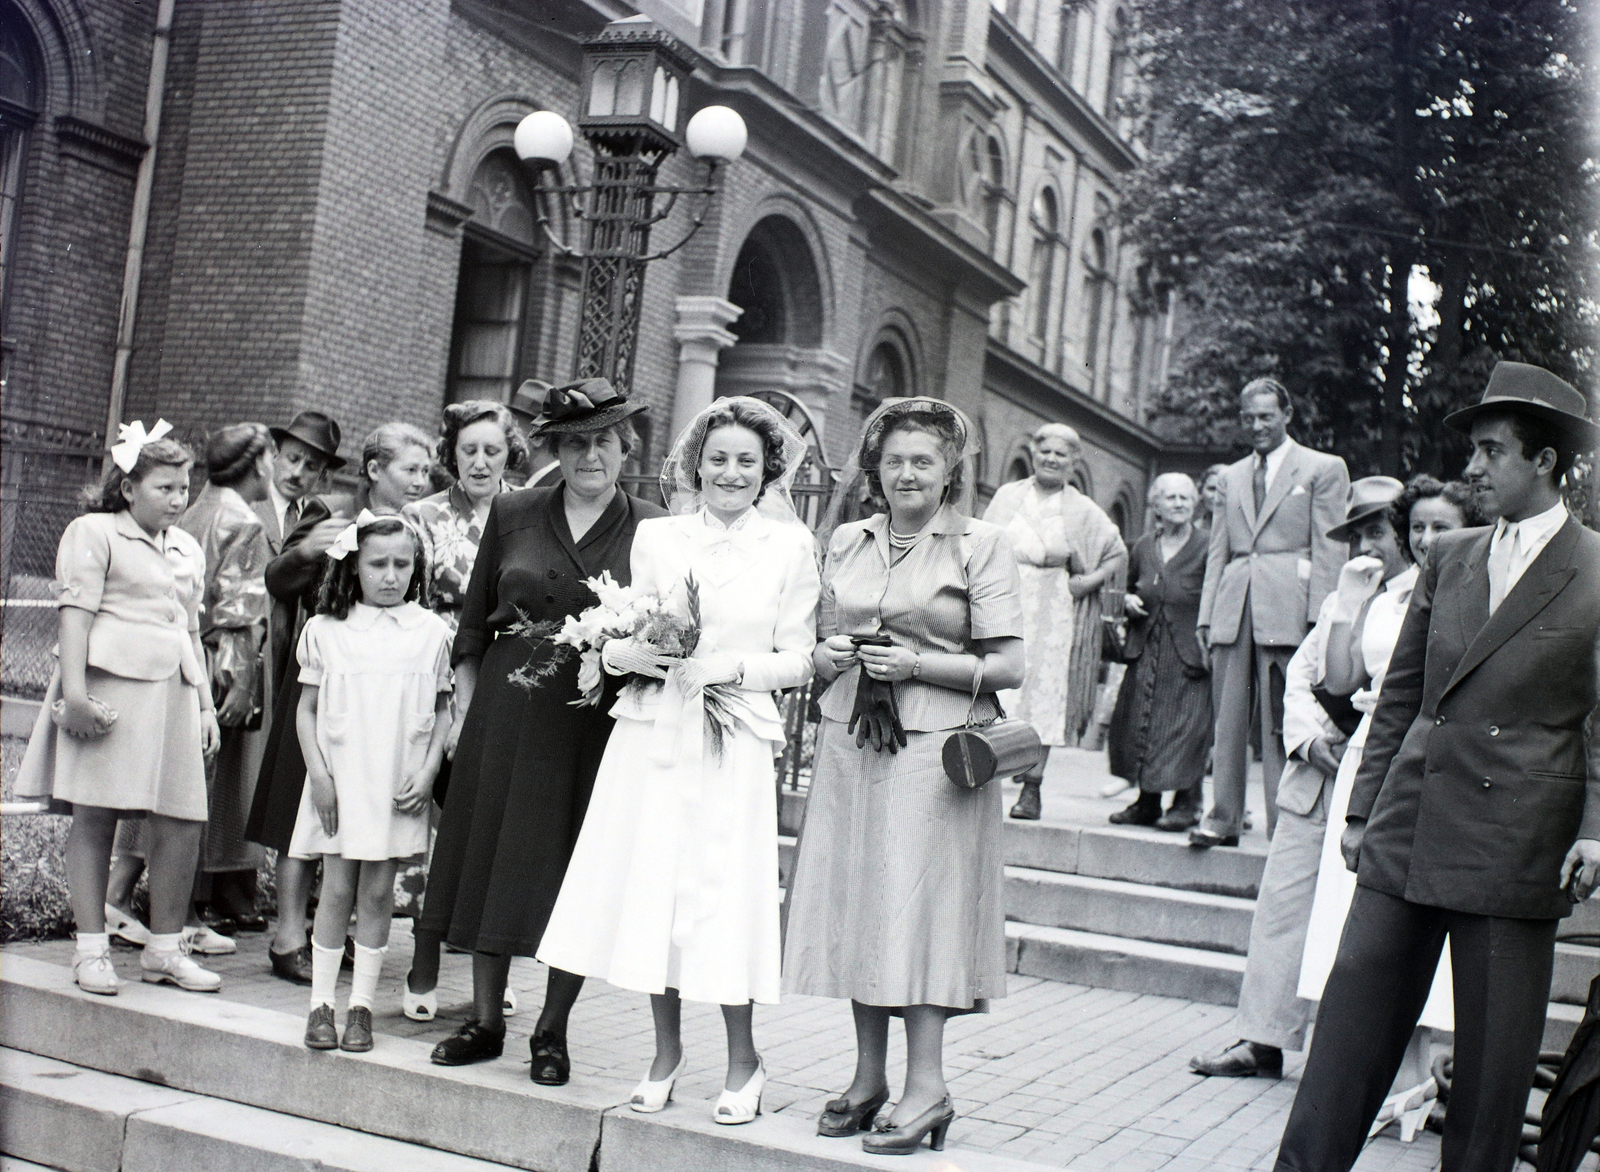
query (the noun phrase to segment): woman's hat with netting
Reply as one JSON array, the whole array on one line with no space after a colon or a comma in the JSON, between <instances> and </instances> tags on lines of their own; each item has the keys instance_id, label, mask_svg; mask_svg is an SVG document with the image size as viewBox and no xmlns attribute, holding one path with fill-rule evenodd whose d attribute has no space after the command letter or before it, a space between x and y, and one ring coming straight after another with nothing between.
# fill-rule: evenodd
<instances>
[{"instance_id":1,"label":"woman's hat with netting","mask_svg":"<svg viewBox=\"0 0 1600 1172\"><path fill-rule=\"evenodd\" d=\"M746 395L716 399L690 422L673 446L660 472L661 494L671 514L696 513L703 505L703 494L696 484L696 475L706 437L719 427L756 425L764 432L763 443L774 436L781 446L782 472L766 485L755 507L760 514L776 520L800 524L790 490L808 455L808 444L786 418L769 404Z\"/></svg>"},{"instance_id":2,"label":"woman's hat with netting","mask_svg":"<svg viewBox=\"0 0 1600 1172\"><path fill-rule=\"evenodd\" d=\"M944 503L965 515L971 515L977 480L977 458L982 450L977 431L966 414L945 401L924 396L886 399L864 422L861 436L837 483L819 539L823 550L838 526L888 509L877 478L885 439L902 425L920 425L942 435L950 435L958 446L952 465L952 487Z\"/></svg>"}]
</instances>

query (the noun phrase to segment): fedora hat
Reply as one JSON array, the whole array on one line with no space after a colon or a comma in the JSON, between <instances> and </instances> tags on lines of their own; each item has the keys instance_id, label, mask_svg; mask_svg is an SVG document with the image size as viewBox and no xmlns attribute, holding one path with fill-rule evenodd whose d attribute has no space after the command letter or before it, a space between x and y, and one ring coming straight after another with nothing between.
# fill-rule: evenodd
<instances>
[{"instance_id":1,"label":"fedora hat","mask_svg":"<svg viewBox=\"0 0 1600 1172\"><path fill-rule=\"evenodd\" d=\"M1351 483L1348 490L1345 521L1326 532L1327 539L1345 542L1352 537L1354 528L1362 522L1387 510L1405 489L1403 483L1396 478L1378 475L1361 478Z\"/></svg>"},{"instance_id":2,"label":"fedora hat","mask_svg":"<svg viewBox=\"0 0 1600 1172\"><path fill-rule=\"evenodd\" d=\"M1444 422L1458 432L1469 433L1473 420L1485 413L1509 411L1530 416L1554 425L1573 438L1584 451L1600 445L1600 428L1586 417L1588 405L1584 394L1543 367L1519 362L1501 361L1495 365L1480 403L1451 413Z\"/></svg>"},{"instance_id":3,"label":"fedora hat","mask_svg":"<svg viewBox=\"0 0 1600 1172\"><path fill-rule=\"evenodd\" d=\"M599 431L649 409L646 404L630 400L626 393L618 390L605 378L591 378L551 388L545 396L541 412L534 422L532 433L534 437L565 433L583 433Z\"/></svg>"},{"instance_id":4,"label":"fedora hat","mask_svg":"<svg viewBox=\"0 0 1600 1172\"><path fill-rule=\"evenodd\" d=\"M341 467L347 462L337 454L341 436L341 429L336 421L324 413L312 410L298 413L287 427L272 427L268 429L275 442L280 446L286 438L293 438L327 457L327 468L333 470Z\"/></svg>"}]
</instances>

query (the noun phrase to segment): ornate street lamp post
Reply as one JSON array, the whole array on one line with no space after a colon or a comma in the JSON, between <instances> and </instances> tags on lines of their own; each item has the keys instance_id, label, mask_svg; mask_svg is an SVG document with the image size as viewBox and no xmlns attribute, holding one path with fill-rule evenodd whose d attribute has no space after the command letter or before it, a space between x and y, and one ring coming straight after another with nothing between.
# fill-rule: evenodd
<instances>
[{"instance_id":1,"label":"ornate street lamp post","mask_svg":"<svg viewBox=\"0 0 1600 1172\"><path fill-rule=\"evenodd\" d=\"M614 21L584 45L583 103L577 126L593 149L592 177L588 184L548 182L572 154L574 130L559 114L544 110L527 115L516 128L514 144L519 157L534 170L535 201L540 225L556 249L585 259L576 377L605 377L623 389L631 385L646 264L680 249L699 229L718 186L719 165L740 158L748 138L742 118L728 107L711 106L698 111L679 134L691 63L683 46L646 17ZM655 181L661 164L683 146L706 164L706 180L701 186L662 186ZM650 253L651 227L669 217L682 195L696 198L687 233L670 247ZM551 230L545 196L566 200L571 216L587 225L582 249L573 247Z\"/></svg>"}]
</instances>

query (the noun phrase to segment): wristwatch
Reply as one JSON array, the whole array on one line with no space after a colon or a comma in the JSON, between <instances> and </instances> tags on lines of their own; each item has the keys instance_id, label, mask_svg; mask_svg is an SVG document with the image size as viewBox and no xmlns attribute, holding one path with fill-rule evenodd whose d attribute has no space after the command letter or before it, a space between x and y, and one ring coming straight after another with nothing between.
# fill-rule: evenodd
<instances>
[{"instance_id":1,"label":"wristwatch","mask_svg":"<svg viewBox=\"0 0 1600 1172\"><path fill-rule=\"evenodd\" d=\"M920 652L915 652L913 665L910 674L910 678L915 679L920 678L922 667L922 662Z\"/></svg>"}]
</instances>

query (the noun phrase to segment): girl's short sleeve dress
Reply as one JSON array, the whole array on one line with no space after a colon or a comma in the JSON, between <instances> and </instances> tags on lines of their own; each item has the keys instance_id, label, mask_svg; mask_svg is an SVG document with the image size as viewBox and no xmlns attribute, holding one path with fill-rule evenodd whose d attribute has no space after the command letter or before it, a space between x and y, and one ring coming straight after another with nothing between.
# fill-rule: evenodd
<instances>
[{"instance_id":1,"label":"girl's short sleeve dress","mask_svg":"<svg viewBox=\"0 0 1600 1172\"><path fill-rule=\"evenodd\" d=\"M298 859L333 854L347 859L378 860L408 858L426 851L428 823L427 809L411 816L394 810L393 799L409 776L423 766L433 730L437 695L451 689L449 662L450 631L445 621L411 601L396 607L353 606L346 620L320 614L307 622L297 647L301 685L318 687L316 742L329 768L338 801L338 828L332 836L324 833L307 785L304 790L289 853Z\"/></svg>"},{"instance_id":2,"label":"girl's short sleeve dress","mask_svg":"<svg viewBox=\"0 0 1600 1172\"><path fill-rule=\"evenodd\" d=\"M174 525L154 536L144 531L128 512L85 514L68 525L58 547L57 573L58 605L92 612L86 673L88 693L118 714L105 736L84 740L61 733L51 718L51 707L62 697L59 667L52 678L16 782L16 796L126 811L125 817L151 812L184 820L205 821L209 812L201 741L199 687L206 679L193 648L205 578L205 556L194 538Z\"/></svg>"}]
</instances>

